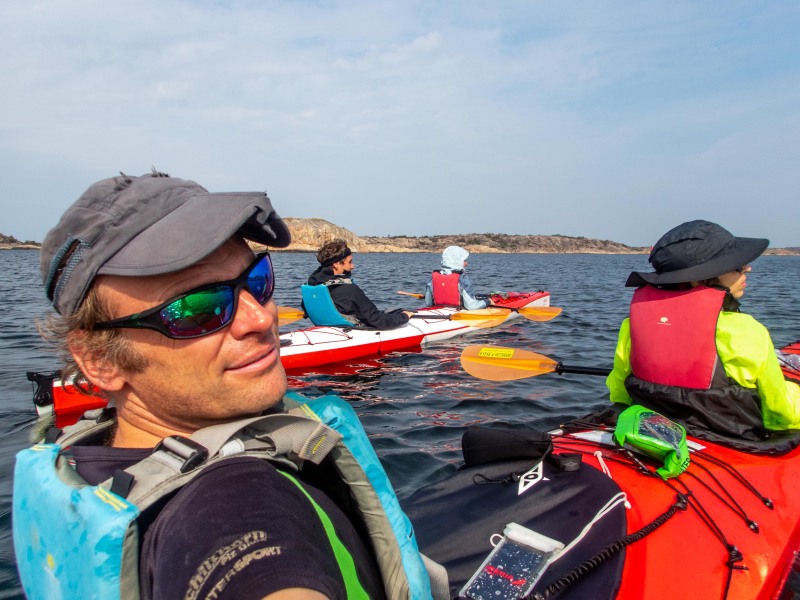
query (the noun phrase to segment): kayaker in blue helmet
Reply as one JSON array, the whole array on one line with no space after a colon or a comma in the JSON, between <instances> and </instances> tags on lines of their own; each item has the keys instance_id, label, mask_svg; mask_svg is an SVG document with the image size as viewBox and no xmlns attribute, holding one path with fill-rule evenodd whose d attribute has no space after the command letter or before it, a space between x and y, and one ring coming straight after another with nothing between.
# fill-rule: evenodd
<instances>
[{"instance_id":1,"label":"kayaker in blue helmet","mask_svg":"<svg viewBox=\"0 0 800 600\"><path fill-rule=\"evenodd\" d=\"M18 453L14 481L14 542L22 586L29 600L57 598L210 598L227 599L429 598L431 589L410 526L402 513L387 517L397 500L353 410L343 401L291 399L279 354L278 315L272 297L275 279L269 253L254 253L247 241L281 248L290 244L290 233L264 192L210 193L197 183L154 172L137 178L123 174L93 184L65 213L43 242L40 265L46 294L58 314L42 326L66 361L61 376L108 398L112 408L90 414L65 429L50 428L36 446ZM314 406L334 411L331 418L317 416ZM359 459L355 454L346 440L359 442Z\"/></svg>"},{"instance_id":2,"label":"kayaker in blue helmet","mask_svg":"<svg viewBox=\"0 0 800 600\"><path fill-rule=\"evenodd\" d=\"M344 239L334 239L324 244L317 253L317 260L320 266L308 277L308 284L312 286L326 286L332 300L339 313L353 318L354 324L378 330L394 329L407 323L413 312L400 309L379 310L360 287L352 279L352 271L354 267L352 252Z\"/></svg>"},{"instance_id":3,"label":"kayaker in blue helmet","mask_svg":"<svg viewBox=\"0 0 800 600\"><path fill-rule=\"evenodd\" d=\"M725 436L764 441L776 431L800 429L800 386L784 379L768 330L751 316L740 312L740 300L744 294L752 262L765 251L769 243L767 239L736 237L718 224L701 219L681 224L664 234L653 247L648 259L655 272L632 272L625 286L636 287L631 304L630 315L621 325L613 369L606 382L612 402L624 404L638 403L678 419L696 436L708 431Z\"/></svg>"},{"instance_id":4,"label":"kayaker in blue helmet","mask_svg":"<svg viewBox=\"0 0 800 600\"><path fill-rule=\"evenodd\" d=\"M483 309L492 304L490 300L476 299L471 280L466 272L467 263L469 252L464 248L457 246L449 246L442 252L441 269L433 272L430 281L426 284L425 299L426 305L436 305L457 306L469 310Z\"/></svg>"}]
</instances>

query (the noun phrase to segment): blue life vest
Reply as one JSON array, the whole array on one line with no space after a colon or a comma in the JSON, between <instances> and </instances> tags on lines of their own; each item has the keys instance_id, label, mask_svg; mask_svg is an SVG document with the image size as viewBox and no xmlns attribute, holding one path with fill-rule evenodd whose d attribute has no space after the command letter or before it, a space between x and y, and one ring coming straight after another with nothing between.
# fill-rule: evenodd
<instances>
[{"instance_id":1,"label":"blue life vest","mask_svg":"<svg viewBox=\"0 0 800 600\"><path fill-rule=\"evenodd\" d=\"M139 597L138 532L136 521L140 511L186 484L206 467L230 456L232 448L268 460L295 466L296 456L318 464L328 454L334 459L335 471L349 488L373 543L387 596L391 599L426 600L432 597L431 584L410 522L400 507L390 483L352 407L336 396L325 396L311 401L291 393L283 401L292 410L198 430L190 440L176 436L164 439L150 457L125 470L135 478L126 499L110 491L113 480L92 487L80 477L62 453L62 448L92 437L110 426L114 421L98 422L85 419L66 429L55 443L43 443L18 453L14 478L13 509L13 533L17 563L24 592L29 600L77 599L135 599ZM246 450L240 436L244 429L259 431L261 445L248 436Z\"/></svg>"},{"instance_id":2,"label":"blue life vest","mask_svg":"<svg viewBox=\"0 0 800 600\"><path fill-rule=\"evenodd\" d=\"M303 306L310 320L317 326L353 327L355 323L338 311L331 297L328 286L324 285L306 285L301 285L301 291Z\"/></svg>"}]
</instances>

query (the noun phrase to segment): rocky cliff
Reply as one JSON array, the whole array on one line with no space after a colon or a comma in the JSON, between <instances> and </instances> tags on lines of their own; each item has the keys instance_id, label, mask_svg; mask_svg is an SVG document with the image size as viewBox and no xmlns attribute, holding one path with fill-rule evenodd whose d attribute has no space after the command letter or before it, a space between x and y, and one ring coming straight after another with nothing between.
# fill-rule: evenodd
<instances>
[{"instance_id":1,"label":"rocky cliff","mask_svg":"<svg viewBox=\"0 0 800 600\"><path fill-rule=\"evenodd\" d=\"M418 237L400 236L382 237L358 236L348 230L322 219L307 219L285 218L292 235L293 242L287 250L300 251L316 251L322 244L335 238L343 238L354 252L422 252L439 253L447 246L458 245L474 253L568 253L627 254L648 252L647 248L630 247L616 242L579 237L534 235L482 234L442 235Z\"/></svg>"}]
</instances>

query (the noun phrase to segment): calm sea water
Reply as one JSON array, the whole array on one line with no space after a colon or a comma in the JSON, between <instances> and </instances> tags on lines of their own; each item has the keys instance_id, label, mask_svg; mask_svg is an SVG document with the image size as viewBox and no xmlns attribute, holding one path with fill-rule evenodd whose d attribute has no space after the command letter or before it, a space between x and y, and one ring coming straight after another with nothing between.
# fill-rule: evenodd
<instances>
[{"instance_id":1,"label":"calm sea water","mask_svg":"<svg viewBox=\"0 0 800 600\"><path fill-rule=\"evenodd\" d=\"M478 292L497 290L550 290L553 304L564 308L563 314L546 324L523 320L432 345L422 351L392 354L348 368L329 368L316 373L290 374L290 386L309 397L334 392L351 402L361 418L400 496L454 471L460 460L460 437L467 426L490 422L547 429L607 402L603 377L551 374L514 382L496 383L474 379L462 371L458 358L463 346L474 343L504 345L534 350L570 365L610 367L619 323L626 314L631 292L622 286L630 270L648 270L645 255L470 255L469 271ZM0 251L0 296L5 317L0 324L0 545L0 600L22 598L16 573L11 538L11 495L14 454L28 444L29 429L35 419L26 370L54 370L58 363L39 342L33 319L47 311L38 277L38 250ZM800 337L800 304L796 300L800 279L800 257L764 257L755 262L743 308L769 328L778 347ZM438 266L438 254L360 254L355 257L354 277L379 307L420 308L421 301L395 294L397 290L422 292L430 271ZM277 274L276 303L286 306L299 306L299 287L316 266L312 253L277 253L274 257Z\"/></svg>"}]
</instances>

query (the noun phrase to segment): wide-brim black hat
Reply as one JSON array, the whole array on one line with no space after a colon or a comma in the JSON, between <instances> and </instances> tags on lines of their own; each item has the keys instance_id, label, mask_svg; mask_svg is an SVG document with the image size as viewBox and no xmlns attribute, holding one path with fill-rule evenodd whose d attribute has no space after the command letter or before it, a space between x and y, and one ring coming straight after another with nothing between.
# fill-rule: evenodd
<instances>
[{"instance_id":1,"label":"wide-brim black hat","mask_svg":"<svg viewBox=\"0 0 800 600\"><path fill-rule=\"evenodd\" d=\"M656 272L631 272L626 283L626 287L637 287L647 284L656 285L686 283L711 279L749 264L764 252L769 244L769 239L736 237L718 224L702 220L696 220L682 224L669 231L660 238L651 251L649 261Z\"/></svg>"}]
</instances>

